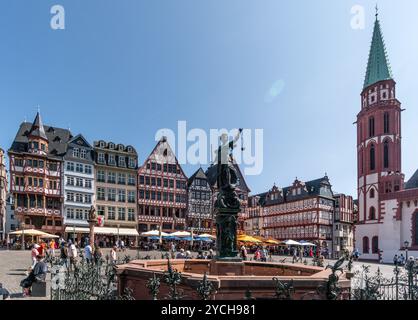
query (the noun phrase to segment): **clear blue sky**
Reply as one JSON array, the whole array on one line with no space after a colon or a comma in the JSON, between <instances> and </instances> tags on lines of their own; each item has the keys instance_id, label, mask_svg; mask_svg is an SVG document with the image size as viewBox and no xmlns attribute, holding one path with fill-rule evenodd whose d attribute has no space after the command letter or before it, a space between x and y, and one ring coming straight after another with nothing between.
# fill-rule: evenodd
<instances>
[{"instance_id":1,"label":"clear blue sky","mask_svg":"<svg viewBox=\"0 0 418 320\"><path fill-rule=\"evenodd\" d=\"M356 194L356 130L353 123L360 108L360 93L363 83L373 26L375 1L319 0L290 1L266 0L261 1L238 0L3 0L0 4L0 111L0 147L8 149L23 119L32 121L39 104L45 123L64 128L70 126L73 134L82 133L90 141L103 139L136 146L142 163L155 144L154 135L158 129L166 127L176 129L177 120L187 120L189 128L264 128L264 172L259 176L248 177L248 183L254 192L266 191L275 183L281 186L288 186L295 177L305 180L318 178L327 172L336 191ZM398 97L407 110L403 114L403 169L408 179L418 167L418 149L416 143L418 135L418 91L415 84L418 71L418 1L379 1L380 18L393 73L398 85ZM54 31L50 28L50 7L55 4L64 5L66 12L66 30ZM364 30L352 30L350 8L357 3L366 7L366 26ZM281 83L281 93L274 99L266 99L266 94L274 83ZM186 166L185 171L190 175L198 168Z\"/></svg>"}]
</instances>

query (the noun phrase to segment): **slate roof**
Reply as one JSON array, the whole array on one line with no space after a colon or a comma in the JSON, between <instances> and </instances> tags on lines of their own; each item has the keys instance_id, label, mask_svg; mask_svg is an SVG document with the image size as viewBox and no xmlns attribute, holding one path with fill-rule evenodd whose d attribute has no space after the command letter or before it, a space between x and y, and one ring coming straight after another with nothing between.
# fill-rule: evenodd
<instances>
[{"instance_id":1,"label":"slate roof","mask_svg":"<svg viewBox=\"0 0 418 320\"><path fill-rule=\"evenodd\" d=\"M43 124L42 119L39 112L37 114L30 130L30 135L37 137L40 137L46 140L48 140Z\"/></svg>"},{"instance_id":2,"label":"slate roof","mask_svg":"<svg viewBox=\"0 0 418 320\"><path fill-rule=\"evenodd\" d=\"M70 130L47 126L43 126L45 135L49 142L48 155L49 157L62 160L63 157L66 153L68 140L69 141L72 137ZM10 149L9 148L9 152L22 153L28 152L28 141L29 141L28 137L31 132L33 125L29 123L22 123L18 131Z\"/></svg>"},{"instance_id":3,"label":"slate roof","mask_svg":"<svg viewBox=\"0 0 418 320\"><path fill-rule=\"evenodd\" d=\"M418 170L417 170L410 179L406 182L405 187L405 189L413 189L418 188Z\"/></svg>"},{"instance_id":4,"label":"slate roof","mask_svg":"<svg viewBox=\"0 0 418 320\"><path fill-rule=\"evenodd\" d=\"M188 186L190 186L196 178L207 180L207 177L205 173L202 168L199 168L188 180Z\"/></svg>"},{"instance_id":5,"label":"slate roof","mask_svg":"<svg viewBox=\"0 0 418 320\"><path fill-rule=\"evenodd\" d=\"M364 84L364 88L383 80L388 80L393 78L384 43L379 20L376 18L371 46L369 56L365 79Z\"/></svg>"}]
</instances>

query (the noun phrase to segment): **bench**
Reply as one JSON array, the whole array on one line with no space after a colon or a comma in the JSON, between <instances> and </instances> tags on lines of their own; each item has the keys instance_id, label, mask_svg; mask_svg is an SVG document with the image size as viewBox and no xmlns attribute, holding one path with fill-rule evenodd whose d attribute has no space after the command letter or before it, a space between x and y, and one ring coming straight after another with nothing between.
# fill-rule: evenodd
<instances>
[{"instance_id":1,"label":"bench","mask_svg":"<svg viewBox=\"0 0 418 320\"><path fill-rule=\"evenodd\" d=\"M46 283L45 281L41 281L37 282L34 282L32 285L32 297L45 297L47 296Z\"/></svg>"}]
</instances>

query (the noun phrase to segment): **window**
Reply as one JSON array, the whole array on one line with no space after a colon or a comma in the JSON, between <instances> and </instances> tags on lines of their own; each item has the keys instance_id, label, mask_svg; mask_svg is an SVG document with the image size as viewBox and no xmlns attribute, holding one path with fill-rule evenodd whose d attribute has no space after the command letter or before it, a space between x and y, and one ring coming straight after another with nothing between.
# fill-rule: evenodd
<instances>
[{"instance_id":1,"label":"window","mask_svg":"<svg viewBox=\"0 0 418 320\"><path fill-rule=\"evenodd\" d=\"M372 207L374 206L370 207L369 212L369 220L376 220L376 211L374 207Z\"/></svg>"},{"instance_id":2,"label":"window","mask_svg":"<svg viewBox=\"0 0 418 320\"><path fill-rule=\"evenodd\" d=\"M126 190L122 189L119 189L118 192L118 202L126 202Z\"/></svg>"},{"instance_id":3,"label":"window","mask_svg":"<svg viewBox=\"0 0 418 320\"><path fill-rule=\"evenodd\" d=\"M76 172L81 173L83 173L84 169L83 165L78 163L76 165Z\"/></svg>"},{"instance_id":4,"label":"window","mask_svg":"<svg viewBox=\"0 0 418 320\"><path fill-rule=\"evenodd\" d=\"M413 216L413 239L414 245L418 245L418 211L416 211Z\"/></svg>"},{"instance_id":5,"label":"window","mask_svg":"<svg viewBox=\"0 0 418 320\"><path fill-rule=\"evenodd\" d=\"M126 167L126 162L125 157L121 156L117 157L120 158L117 160L119 160L118 162L120 167Z\"/></svg>"},{"instance_id":6,"label":"window","mask_svg":"<svg viewBox=\"0 0 418 320\"><path fill-rule=\"evenodd\" d=\"M83 195L79 193L77 193L76 196L76 202L83 203Z\"/></svg>"},{"instance_id":7,"label":"window","mask_svg":"<svg viewBox=\"0 0 418 320\"><path fill-rule=\"evenodd\" d=\"M79 187L83 187L83 179L79 178L77 178L76 181L76 186Z\"/></svg>"},{"instance_id":8,"label":"window","mask_svg":"<svg viewBox=\"0 0 418 320\"><path fill-rule=\"evenodd\" d=\"M373 137L375 134L375 130L374 117L370 117L369 120L369 137Z\"/></svg>"},{"instance_id":9,"label":"window","mask_svg":"<svg viewBox=\"0 0 418 320\"><path fill-rule=\"evenodd\" d=\"M139 182L142 186L144 184L145 180L144 176L142 174L139 178Z\"/></svg>"},{"instance_id":10,"label":"window","mask_svg":"<svg viewBox=\"0 0 418 320\"><path fill-rule=\"evenodd\" d=\"M97 200L101 200L104 201L105 199L105 189L103 188L97 188Z\"/></svg>"},{"instance_id":11,"label":"window","mask_svg":"<svg viewBox=\"0 0 418 320\"><path fill-rule=\"evenodd\" d=\"M134 191L128 191L128 202L131 203L135 203L136 192Z\"/></svg>"},{"instance_id":12,"label":"window","mask_svg":"<svg viewBox=\"0 0 418 320\"><path fill-rule=\"evenodd\" d=\"M118 220L124 221L125 219L126 221L126 212L125 208L118 208Z\"/></svg>"},{"instance_id":13,"label":"window","mask_svg":"<svg viewBox=\"0 0 418 320\"><path fill-rule=\"evenodd\" d=\"M122 173L119 173L118 176L118 184L125 185L126 185L126 174Z\"/></svg>"},{"instance_id":14,"label":"window","mask_svg":"<svg viewBox=\"0 0 418 320\"><path fill-rule=\"evenodd\" d=\"M371 188L370 191L370 198L374 198L375 196L375 192L374 188Z\"/></svg>"},{"instance_id":15,"label":"window","mask_svg":"<svg viewBox=\"0 0 418 320\"><path fill-rule=\"evenodd\" d=\"M92 202L92 196L90 195L85 195L84 198L84 203L89 204L93 203Z\"/></svg>"},{"instance_id":16,"label":"window","mask_svg":"<svg viewBox=\"0 0 418 320\"><path fill-rule=\"evenodd\" d=\"M108 207L108 220L115 220L115 216L116 212L115 207Z\"/></svg>"},{"instance_id":17,"label":"window","mask_svg":"<svg viewBox=\"0 0 418 320\"><path fill-rule=\"evenodd\" d=\"M74 219L74 209L70 208L67 208L67 218L70 219Z\"/></svg>"},{"instance_id":18,"label":"window","mask_svg":"<svg viewBox=\"0 0 418 320\"><path fill-rule=\"evenodd\" d=\"M68 194L67 192L67 201L72 202L74 202L74 193L69 192Z\"/></svg>"},{"instance_id":19,"label":"window","mask_svg":"<svg viewBox=\"0 0 418 320\"><path fill-rule=\"evenodd\" d=\"M85 180L85 188L91 189L92 187L92 180L87 180L89 179Z\"/></svg>"},{"instance_id":20,"label":"window","mask_svg":"<svg viewBox=\"0 0 418 320\"><path fill-rule=\"evenodd\" d=\"M67 185L70 186L74 186L74 178L72 177L67 177Z\"/></svg>"},{"instance_id":21,"label":"window","mask_svg":"<svg viewBox=\"0 0 418 320\"><path fill-rule=\"evenodd\" d=\"M110 154L109 157L109 165L116 165L115 156L116 155Z\"/></svg>"},{"instance_id":22,"label":"window","mask_svg":"<svg viewBox=\"0 0 418 320\"><path fill-rule=\"evenodd\" d=\"M378 237L379 236L374 236L372 239L372 253L375 254L379 253Z\"/></svg>"},{"instance_id":23,"label":"window","mask_svg":"<svg viewBox=\"0 0 418 320\"><path fill-rule=\"evenodd\" d=\"M98 162L102 164L105 164L106 163L105 158L105 154L103 153L98 153Z\"/></svg>"},{"instance_id":24,"label":"window","mask_svg":"<svg viewBox=\"0 0 418 320\"><path fill-rule=\"evenodd\" d=\"M68 162L67 165L67 171L72 171L73 173L74 169L74 163L70 162Z\"/></svg>"},{"instance_id":25,"label":"window","mask_svg":"<svg viewBox=\"0 0 418 320\"><path fill-rule=\"evenodd\" d=\"M390 113L386 112L384 114L384 133L387 134L389 133L389 114Z\"/></svg>"},{"instance_id":26,"label":"window","mask_svg":"<svg viewBox=\"0 0 418 320\"><path fill-rule=\"evenodd\" d=\"M76 219L78 220L82 220L83 218L83 210L81 209L77 209L75 210L76 214Z\"/></svg>"},{"instance_id":27,"label":"window","mask_svg":"<svg viewBox=\"0 0 418 320\"><path fill-rule=\"evenodd\" d=\"M99 206L98 205L97 210L98 215L104 216L105 214L105 207L103 206Z\"/></svg>"},{"instance_id":28,"label":"window","mask_svg":"<svg viewBox=\"0 0 418 320\"><path fill-rule=\"evenodd\" d=\"M108 201L116 201L116 189L108 189Z\"/></svg>"},{"instance_id":29,"label":"window","mask_svg":"<svg viewBox=\"0 0 418 320\"><path fill-rule=\"evenodd\" d=\"M131 208L129 208L128 211L128 221L135 221L135 209Z\"/></svg>"},{"instance_id":30,"label":"window","mask_svg":"<svg viewBox=\"0 0 418 320\"><path fill-rule=\"evenodd\" d=\"M85 159L87 158L87 150L85 149L81 149L80 154L80 158Z\"/></svg>"},{"instance_id":31,"label":"window","mask_svg":"<svg viewBox=\"0 0 418 320\"><path fill-rule=\"evenodd\" d=\"M84 170L85 168L85 174L92 174L92 166L88 165L85 165Z\"/></svg>"},{"instance_id":32,"label":"window","mask_svg":"<svg viewBox=\"0 0 418 320\"><path fill-rule=\"evenodd\" d=\"M135 182L136 178L135 180L135 175L133 174L129 174L128 179L128 185L134 186L136 184Z\"/></svg>"},{"instance_id":33,"label":"window","mask_svg":"<svg viewBox=\"0 0 418 320\"><path fill-rule=\"evenodd\" d=\"M116 182L116 173L112 172L108 172L108 183L111 183L115 184Z\"/></svg>"},{"instance_id":34,"label":"window","mask_svg":"<svg viewBox=\"0 0 418 320\"><path fill-rule=\"evenodd\" d=\"M105 182L105 171L99 170L97 173L97 181L100 182Z\"/></svg>"},{"instance_id":35,"label":"window","mask_svg":"<svg viewBox=\"0 0 418 320\"><path fill-rule=\"evenodd\" d=\"M389 168L389 145L388 141L385 141L384 144L384 154L383 156L384 168Z\"/></svg>"},{"instance_id":36,"label":"window","mask_svg":"<svg viewBox=\"0 0 418 320\"><path fill-rule=\"evenodd\" d=\"M369 252L369 238L367 237L363 237L363 254L368 254Z\"/></svg>"},{"instance_id":37,"label":"window","mask_svg":"<svg viewBox=\"0 0 418 320\"><path fill-rule=\"evenodd\" d=\"M370 149L370 170L373 171L375 170L375 148L373 144Z\"/></svg>"},{"instance_id":38,"label":"window","mask_svg":"<svg viewBox=\"0 0 418 320\"><path fill-rule=\"evenodd\" d=\"M73 157L78 158L80 157L80 149L78 148L74 148L73 151Z\"/></svg>"}]
</instances>

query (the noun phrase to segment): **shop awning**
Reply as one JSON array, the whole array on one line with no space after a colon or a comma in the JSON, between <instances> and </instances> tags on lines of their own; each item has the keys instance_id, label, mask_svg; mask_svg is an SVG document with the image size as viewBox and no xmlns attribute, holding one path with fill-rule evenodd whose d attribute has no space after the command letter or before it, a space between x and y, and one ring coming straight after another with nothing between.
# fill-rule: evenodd
<instances>
[{"instance_id":1,"label":"shop awning","mask_svg":"<svg viewBox=\"0 0 418 320\"><path fill-rule=\"evenodd\" d=\"M111 235L118 236L116 235L123 236L139 236L139 234L137 230L132 228L133 229L127 228L120 228L100 227L95 227L95 234L104 235Z\"/></svg>"},{"instance_id":2,"label":"shop awning","mask_svg":"<svg viewBox=\"0 0 418 320\"><path fill-rule=\"evenodd\" d=\"M90 232L88 227L66 227L65 232L70 234L73 233L84 233L89 234L89 232Z\"/></svg>"},{"instance_id":3,"label":"shop awning","mask_svg":"<svg viewBox=\"0 0 418 320\"><path fill-rule=\"evenodd\" d=\"M95 234L101 235L128 236L139 236L139 232L135 229L127 228L119 228L118 232L118 228L104 227L96 227L94 228ZM70 234L73 233L84 233L88 234L89 232L89 228L81 227L66 227L65 232Z\"/></svg>"}]
</instances>

